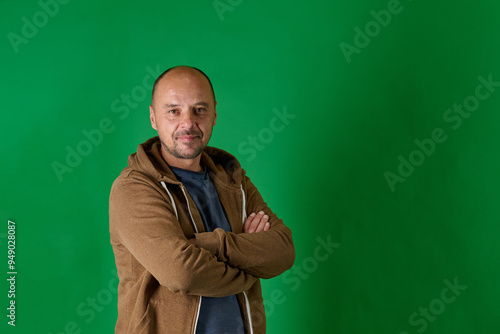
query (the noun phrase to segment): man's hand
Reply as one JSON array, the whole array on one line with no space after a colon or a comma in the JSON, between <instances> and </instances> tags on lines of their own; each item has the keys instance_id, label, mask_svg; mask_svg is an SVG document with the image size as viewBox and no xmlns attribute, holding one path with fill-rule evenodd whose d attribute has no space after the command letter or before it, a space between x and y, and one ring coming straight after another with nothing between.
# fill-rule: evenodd
<instances>
[{"instance_id":1,"label":"man's hand","mask_svg":"<svg viewBox=\"0 0 500 334\"><path fill-rule=\"evenodd\" d=\"M270 224L268 221L269 217L262 211L256 214L252 213L247 219L244 225L244 233L255 233L263 231L266 231L270 229ZM196 236L187 240L188 242L197 247L197 243Z\"/></svg>"},{"instance_id":2,"label":"man's hand","mask_svg":"<svg viewBox=\"0 0 500 334\"><path fill-rule=\"evenodd\" d=\"M255 233L263 231L266 231L270 229L270 224L268 221L269 217L262 211L260 211L260 212L256 214L254 213L250 214L250 215L247 219L244 225L244 232L247 233Z\"/></svg>"}]
</instances>

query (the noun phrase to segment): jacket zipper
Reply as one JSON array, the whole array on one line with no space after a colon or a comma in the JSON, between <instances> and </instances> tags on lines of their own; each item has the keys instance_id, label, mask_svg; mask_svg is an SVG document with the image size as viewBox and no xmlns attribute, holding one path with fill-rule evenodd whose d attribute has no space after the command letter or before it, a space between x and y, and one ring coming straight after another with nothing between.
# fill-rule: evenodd
<instances>
[{"instance_id":1,"label":"jacket zipper","mask_svg":"<svg viewBox=\"0 0 500 334\"><path fill-rule=\"evenodd\" d=\"M183 185L180 185L181 188L185 197L187 203L189 215L190 215L191 221L194 227L195 231L195 233L198 233L198 230L193 217L190 208L189 201L187 196Z\"/></svg>"},{"instance_id":2,"label":"jacket zipper","mask_svg":"<svg viewBox=\"0 0 500 334\"><path fill-rule=\"evenodd\" d=\"M249 334L253 334L253 327L251 315L250 304L247 295L245 291L243 291L244 296L245 298L245 302L248 316L250 332Z\"/></svg>"},{"instance_id":3,"label":"jacket zipper","mask_svg":"<svg viewBox=\"0 0 500 334\"><path fill-rule=\"evenodd\" d=\"M193 330L193 334L195 334L197 329L197 325L199 317L201 306L202 297L200 296L199 295L199 300L198 304L196 317L195 321L195 325Z\"/></svg>"},{"instance_id":4,"label":"jacket zipper","mask_svg":"<svg viewBox=\"0 0 500 334\"><path fill-rule=\"evenodd\" d=\"M198 233L198 230L191 212L188 198L185 191L184 186L181 184L180 186L183 193L187 202L188 210L191 220L192 223L196 233ZM197 327L200 311L201 308L202 296L199 296L198 306L197 309L196 314L195 325L193 330L193 334L195 334L197 329Z\"/></svg>"},{"instance_id":5,"label":"jacket zipper","mask_svg":"<svg viewBox=\"0 0 500 334\"><path fill-rule=\"evenodd\" d=\"M253 334L253 326L252 322L250 304L247 295L245 291L243 291L243 294L245 298L245 304L247 312L249 323L250 333L248 334ZM247 217L246 212L246 196L242 185L240 185L242 194L242 225L244 225Z\"/></svg>"},{"instance_id":6,"label":"jacket zipper","mask_svg":"<svg viewBox=\"0 0 500 334\"><path fill-rule=\"evenodd\" d=\"M247 217L246 212L246 196L242 185L240 185L242 194L242 226L244 226Z\"/></svg>"}]
</instances>

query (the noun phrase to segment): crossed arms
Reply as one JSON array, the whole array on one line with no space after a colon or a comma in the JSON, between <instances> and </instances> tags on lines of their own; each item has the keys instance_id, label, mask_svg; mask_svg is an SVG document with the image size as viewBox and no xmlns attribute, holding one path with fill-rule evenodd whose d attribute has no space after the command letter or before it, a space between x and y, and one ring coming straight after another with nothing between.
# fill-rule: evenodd
<instances>
[{"instance_id":1,"label":"crossed arms","mask_svg":"<svg viewBox=\"0 0 500 334\"><path fill-rule=\"evenodd\" d=\"M179 220L175 216L173 208L162 189L148 179L137 173L120 179L113 185L110 198L110 230L112 242L120 254L120 258L129 256L127 262L119 260L117 254L117 265L127 265L137 268L141 266L155 277L159 283L174 292L214 297L226 296L247 290L260 278L270 278L280 274L292 266L295 257L295 253L290 231L283 223L268 207L249 178L245 177L244 186L247 196L247 212L257 213L249 216L244 225L243 233L227 232L221 229L195 234L195 240L186 239Z\"/></svg>"},{"instance_id":2,"label":"crossed arms","mask_svg":"<svg viewBox=\"0 0 500 334\"><path fill-rule=\"evenodd\" d=\"M255 233L269 230L271 224L268 222L269 216L264 213L264 210L259 212L250 214L245 223L243 227L243 233ZM195 237L188 239L188 240L192 245L197 246L197 242Z\"/></svg>"}]
</instances>

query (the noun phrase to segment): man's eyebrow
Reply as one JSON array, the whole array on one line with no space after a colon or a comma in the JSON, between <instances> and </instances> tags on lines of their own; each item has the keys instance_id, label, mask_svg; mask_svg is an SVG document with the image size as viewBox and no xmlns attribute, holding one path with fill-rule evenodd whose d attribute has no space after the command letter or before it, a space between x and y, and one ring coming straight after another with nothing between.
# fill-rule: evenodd
<instances>
[{"instance_id":1,"label":"man's eyebrow","mask_svg":"<svg viewBox=\"0 0 500 334\"><path fill-rule=\"evenodd\" d=\"M194 105L201 105L207 107L209 106L209 103L201 101L199 102L194 103ZM164 107L166 108L177 107L181 105L177 104L164 104Z\"/></svg>"},{"instance_id":2,"label":"man's eyebrow","mask_svg":"<svg viewBox=\"0 0 500 334\"><path fill-rule=\"evenodd\" d=\"M165 104L164 107L169 108L173 107L177 107L181 105L178 104Z\"/></svg>"}]
</instances>

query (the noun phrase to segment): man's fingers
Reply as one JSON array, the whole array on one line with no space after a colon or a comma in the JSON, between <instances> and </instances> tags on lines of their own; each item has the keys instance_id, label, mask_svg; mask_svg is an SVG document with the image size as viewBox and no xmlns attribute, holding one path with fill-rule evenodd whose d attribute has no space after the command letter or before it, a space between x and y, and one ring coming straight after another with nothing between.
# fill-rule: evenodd
<instances>
[{"instance_id":1,"label":"man's fingers","mask_svg":"<svg viewBox=\"0 0 500 334\"><path fill-rule=\"evenodd\" d=\"M247 233L252 233L256 232L257 229L263 216L264 216L264 212L263 211L259 211L253 218L247 229Z\"/></svg>"},{"instance_id":2,"label":"man's fingers","mask_svg":"<svg viewBox=\"0 0 500 334\"><path fill-rule=\"evenodd\" d=\"M256 215L255 213L251 213L247 218L246 223L245 221L244 227L243 229L245 233L250 233L249 230L254 219Z\"/></svg>"},{"instance_id":3,"label":"man's fingers","mask_svg":"<svg viewBox=\"0 0 500 334\"><path fill-rule=\"evenodd\" d=\"M245 223L244 230L245 233L254 233L264 231L269 229L270 228L270 224L268 222L269 217L262 211L261 210L258 214L252 213L247 219Z\"/></svg>"},{"instance_id":4,"label":"man's fingers","mask_svg":"<svg viewBox=\"0 0 500 334\"><path fill-rule=\"evenodd\" d=\"M263 215L261 219L254 232L259 232L264 231L264 229L268 220L269 217L267 215Z\"/></svg>"}]
</instances>

